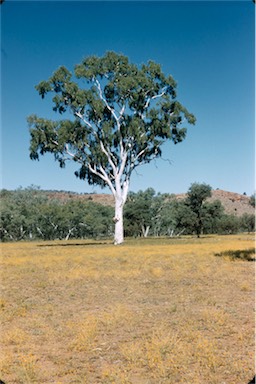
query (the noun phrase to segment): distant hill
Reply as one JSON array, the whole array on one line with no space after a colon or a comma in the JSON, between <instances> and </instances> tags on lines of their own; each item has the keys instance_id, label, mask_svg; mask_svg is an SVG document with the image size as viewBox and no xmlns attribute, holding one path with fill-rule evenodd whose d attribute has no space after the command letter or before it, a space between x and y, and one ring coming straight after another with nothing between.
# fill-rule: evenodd
<instances>
[{"instance_id":1,"label":"distant hill","mask_svg":"<svg viewBox=\"0 0 256 384\"><path fill-rule=\"evenodd\" d=\"M244 213L253 214L255 213L255 209L249 204L250 197L246 195L242 195L237 193L220 190L212 190L212 196L208 201L220 200L225 209L226 214L233 214L237 216L243 215ZM91 201L98 203L103 205L114 206L114 197L110 194L79 194L71 192L59 191L45 191L49 198L59 199L65 201L71 199L79 199ZM186 193L175 195L177 199L182 199L186 197Z\"/></svg>"},{"instance_id":2,"label":"distant hill","mask_svg":"<svg viewBox=\"0 0 256 384\"><path fill-rule=\"evenodd\" d=\"M220 200L227 214L233 214L237 216L241 216L245 213L252 214L254 214L255 210L254 209L249 203L250 198L249 196L217 189L218 190L212 190L212 194L211 198L208 199L208 201ZM185 198L186 194L180 194L175 196L179 199L184 198Z\"/></svg>"},{"instance_id":3,"label":"distant hill","mask_svg":"<svg viewBox=\"0 0 256 384\"><path fill-rule=\"evenodd\" d=\"M110 194L93 194L95 193L89 194L79 194L74 192L58 191L42 191L46 193L49 198L53 199L57 199L63 201L67 201L71 199L74 200L86 200L101 204L105 206L114 206L114 199L112 195Z\"/></svg>"}]
</instances>

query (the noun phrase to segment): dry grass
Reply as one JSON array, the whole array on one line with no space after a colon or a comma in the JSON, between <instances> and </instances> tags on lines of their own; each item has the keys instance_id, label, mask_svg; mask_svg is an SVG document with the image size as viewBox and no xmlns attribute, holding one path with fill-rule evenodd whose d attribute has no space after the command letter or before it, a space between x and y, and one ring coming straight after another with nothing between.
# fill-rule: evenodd
<instances>
[{"instance_id":1,"label":"dry grass","mask_svg":"<svg viewBox=\"0 0 256 384\"><path fill-rule=\"evenodd\" d=\"M156 239L129 241L123 246L115 247L108 242L104 244L84 241L2 244L1 290L0 307L2 313L1 344L2 380L9 384L48 383L62 384L66 383L101 384L247 384L254 374L254 263L239 259L231 261L229 256L215 257L226 251L246 250L254 247L254 240L251 235L237 236L170 239Z\"/></svg>"}]
</instances>

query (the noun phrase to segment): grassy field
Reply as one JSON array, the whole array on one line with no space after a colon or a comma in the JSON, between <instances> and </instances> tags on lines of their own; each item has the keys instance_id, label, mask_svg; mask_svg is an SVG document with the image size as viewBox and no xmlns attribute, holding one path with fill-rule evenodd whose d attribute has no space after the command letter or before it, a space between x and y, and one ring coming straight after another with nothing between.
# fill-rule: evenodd
<instances>
[{"instance_id":1,"label":"grassy field","mask_svg":"<svg viewBox=\"0 0 256 384\"><path fill-rule=\"evenodd\" d=\"M123 246L115 247L107 242L90 242L82 241L2 244L1 291L0 303L2 324L1 333L1 378L6 384L17 383L26 384L30 383L137 384L247 384L254 374L254 263L238 257L239 251L253 249L254 237L250 235L216 237L167 239L128 240Z\"/></svg>"}]
</instances>

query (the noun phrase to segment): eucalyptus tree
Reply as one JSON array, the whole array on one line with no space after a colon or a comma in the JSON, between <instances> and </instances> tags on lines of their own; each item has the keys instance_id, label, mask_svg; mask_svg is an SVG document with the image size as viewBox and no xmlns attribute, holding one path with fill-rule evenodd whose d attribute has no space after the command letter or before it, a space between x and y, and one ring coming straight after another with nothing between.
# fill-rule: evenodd
<instances>
[{"instance_id":1,"label":"eucalyptus tree","mask_svg":"<svg viewBox=\"0 0 256 384\"><path fill-rule=\"evenodd\" d=\"M74 173L81 179L86 179L90 185L108 186L115 198L115 244L123 243L123 208L126 201L132 172L141 164L149 163L153 159L161 156L161 147L164 142L169 140L176 144L182 141L186 135L186 128L182 126L184 121L191 124L195 124L195 117L176 99L176 83L171 75L165 76L159 64L152 61L138 66L130 62L126 56L112 52L107 52L103 57L91 56L84 59L80 64L76 65L73 74L64 65L57 69L47 81L42 81L35 87L42 99L49 93L53 94L53 110L61 115L66 114L67 118L53 120L32 115L28 119L31 134L30 155L31 159L39 159L39 155L43 155L48 152L53 154L63 168L68 161L75 161L78 165L78 170Z\"/></svg>"},{"instance_id":2,"label":"eucalyptus tree","mask_svg":"<svg viewBox=\"0 0 256 384\"><path fill-rule=\"evenodd\" d=\"M14 241L27 239L31 239L34 237L35 229L39 226L42 208L46 202L47 198L39 188L40 187L32 186L25 189L20 188L15 191L4 191L0 195L0 209L1 213L0 222L0 237L4 240L14 240Z\"/></svg>"},{"instance_id":3,"label":"eucalyptus tree","mask_svg":"<svg viewBox=\"0 0 256 384\"><path fill-rule=\"evenodd\" d=\"M125 224L125 229L128 233L136 236L141 235L144 237L148 237L149 230L152 225L155 215L154 204L156 197L155 192L153 188L149 188L145 191L141 191L141 190L136 193L132 192L128 194L128 198L124 212Z\"/></svg>"},{"instance_id":4,"label":"eucalyptus tree","mask_svg":"<svg viewBox=\"0 0 256 384\"><path fill-rule=\"evenodd\" d=\"M195 182L196 183L192 183L189 189L187 194L186 203L192 211L196 216L196 220L195 223L194 228L198 237L200 237L200 235L202 231L204 223L204 213L205 203L207 199L211 197L212 193L211 191L212 189L210 185L204 183L200 184Z\"/></svg>"}]
</instances>

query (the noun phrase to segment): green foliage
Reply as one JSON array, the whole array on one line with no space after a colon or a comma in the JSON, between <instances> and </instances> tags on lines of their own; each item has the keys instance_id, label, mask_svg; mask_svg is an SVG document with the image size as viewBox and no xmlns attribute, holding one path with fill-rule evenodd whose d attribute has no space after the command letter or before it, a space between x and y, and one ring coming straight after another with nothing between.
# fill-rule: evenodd
<instances>
[{"instance_id":1,"label":"green foliage","mask_svg":"<svg viewBox=\"0 0 256 384\"><path fill-rule=\"evenodd\" d=\"M37 239L49 240L58 239L107 237L111 235L113 231L112 225L113 209L93 202L82 199L72 199L62 202L60 200L49 198L46 193L37 189L21 189L11 192L1 191L1 210L0 233L2 241L32 240Z\"/></svg>"},{"instance_id":2,"label":"green foliage","mask_svg":"<svg viewBox=\"0 0 256 384\"><path fill-rule=\"evenodd\" d=\"M169 197L167 196L162 207L161 212L161 219L159 225L158 235L177 236L181 234L188 234L193 233L196 217L194 213L186 203L182 200L178 200L174 197Z\"/></svg>"},{"instance_id":3,"label":"green foliage","mask_svg":"<svg viewBox=\"0 0 256 384\"><path fill-rule=\"evenodd\" d=\"M119 172L123 182L129 179L131 172L142 163L146 163L161 155L161 146L165 140L172 140L175 144L184 140L186 133L186 128L181 126L184 120L191 124L195 124L195 117L180 103L176 99L176 83L172 77L164 75L159 64L150 61L140 67L130 63L126 56L112 52L107 52L105 56L101 57L92 56L85 59L75 67L74 73L69 72L64 66L59 67L48 80L40 82L35 88L43 99L47 94L52 93L53 110L61 115L66 114L68 119L54 121L34 115L28 117L31 137L30 148L30 158L36 160L47 152L52 153L63 168L68 160L75 161L79 167L75 174L79 178L88 180L89 184L97 184L103 186L115 186L116 176Z\"/></svg>"},{"instance_id":4,"label":"green foliage","mask_svg":"<svg viewBox=\"0 0 256 384\"><path fill-rule=\"evenodd\" d=\"M203 211L205 207L204 205L207 198L211 197L211 186L207 185L208 184L193 183L190 187L187 194L186 203L195 214L196 216L196 220L194 226L197 236L199 237L202 232L204 223L204 213Z\"/></svg>"},{"instance_id":5,"label":"green foliage","mask_svg":"<svg viewBox=\"0 0 256 384\"><path fill-rule=\"evenodd\" d=\"M255 192L254 194L250 196L249 204L255 208Z\"/></svg>"},{"instance_id":6,"label":"green foliage","mask_svg":"<svg viewBox=\"0 0 256 384\"><path fill-rule=\"evenodd\" d=\"M217 233L219 228L219 220L223 217L224 213L224 208L219 200L216 200L212 202L211 203L206 201L203 205L202 208L202 222L203 226L202 227L203 233Z\"/></svg>"},{"instance_id":7,"label":"green foliage","mask_svg":"<svg viewBox=\"0 0 256 384\"><path fill-rule=\"evenodd\" d=\"M125 218L125 231L127 236L144 236L147 228L149 229L148 235L159 236L178 236L182 234L196 234L197 236L203 234L234 234L240 232L251 232L255 231L255 215L244 214L240 217L226 214L224 208L219 200L209 202L207 199L211 196L211 189L210 185L194 183L189 189L187 198L183 199L177 199L174 195L162 194L156 194L153 189L149 189L135 193L130 193L126 206L124 214Z\"/></svg>"},{"instance_id":8,"label":"green foliage","mask_svg":"<svg viewBox=\"0 0 256 384\"><path fill-rule=\"evenodd\" d=\"M195 211L196 212L200 211L201 208L204 202L207 198L211 197L211 186L204 183L200 184L201 183L192 183L187 193L188 197L187 198L188 203Z\"/></svg>"},{"instance_id":9,"label":"green foliage","mask_svg":"<svg viewBox=\"0 0 256 384\"><path fill-rule=\"evenodd\" d=\"M251 214L244 213L240 218L240 230L243 232L254 232L255 230L255 215Z\"/></svg>"},{"instance_id":10,"label":"green foliage","mask_svg":"<svg viewBox=\"0 0 256 384\"><path fill-rule=\"evenodd\" d=\"M217 225L218 233L227 234L234 234L240 232L255 232L255 216L254 214L250 214L244 213L243 215L239 217L232 215L223 214L218 221L218 227Z\"/></svg>"},{"instance_id":11,"label":"green foliage","mask_svg":"<svg viewBox=\"0 0 256 384\"><path fill-rule=\"evenodd\" d=\"M157 196L153 188L149 188L145 191L140 191L136 193L131 192L128 197L124 212L125 226L125 231L127 236L142 236L146 237L149 231L153 224L155 228L157 222L159 218L159 214L163 197L159 193Z\"/></svg>"},{"instance_id":12,"label":"green foliage","mask_svg":"<svg viewBox=\"0 0 256 384\"><path fill-rule=\"evenodd\" d=\"M180 200L176 199L175 196L156 194L153 189L148 189L144 192L140 191L136 194L130 192L125 211L125 224L126 234L130 236L143 236L147 228L150 230L149 233L156 236L164 235L173 236L181 234L216 233L218 230L219 220L224 213L224 209L219 201L215 201L211 203L205 201L210 194L211 188L204 184L198 184L194 183L190 188L186 199Z\"/></svg>"},{"instance_id":13,"label":"green foliage","mask_svg":"<svg viewBox=\"0 0 256 384\"><path fill-rule=\"evenodd\" d=\"M114 223L112 219L114 215L114 208L107 206L103 206L81 196L69 195L63 200L52 198L50 194L37 187L33 186L28 188L14 191L0 190L0 198L1 217L0 222L0 234L2 241L32 240L37 239L48 240L78 238L76 239L90 238L111 237L114 230ZM127 236L173 236L197 234L198 217L195 207L191 208L187 199L178 199L173 195L156 193L151 187L144 191L130 192L124 211L125 232ZM201 234L234 234L240 232L255 232L255 215L246 213L239 217L226 214L222 205L218 200L210 202L206 200L201 206L200 217L202 223Z\"/></svg>"},{"instance_id":14,"label":"green foliage","mask_svg":"<svg viewBox=\"0 0 256 384\"><path fill-rule=\"evenodd\" d=\"M220 219L218 224L219 232L222 234L234 234L239 232L240 221L238 217L234 215L230 215L224 214Z\"/></svg>"}]
</instances>

